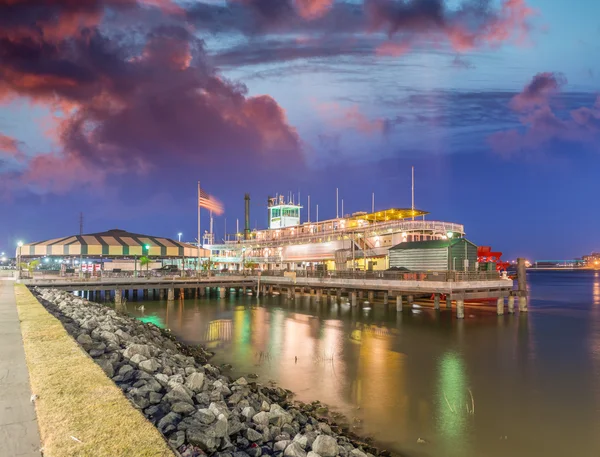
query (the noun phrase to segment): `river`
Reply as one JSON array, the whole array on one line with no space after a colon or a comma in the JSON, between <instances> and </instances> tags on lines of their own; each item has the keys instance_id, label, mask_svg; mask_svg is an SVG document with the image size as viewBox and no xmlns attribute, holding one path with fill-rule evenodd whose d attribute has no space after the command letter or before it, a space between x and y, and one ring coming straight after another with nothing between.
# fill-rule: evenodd
<instances>
[{"instance_id":1,"label":"river","mask_svg":"<svg viewBox=\"0 0 600 457\"><path fill-rule=\"evenodd\" d=\"M145 301L143 312L130 302L127 311L133 316L169 329L186 343L202 343L216 353L213 364L232 363L235 375L258 374L260 383L272 380L296 393L296 398L305 401L319 400L348 417L359 434L371 436L389 450L404 456L495 457L532 457L597 456L600 449L600 274L596 272L564 272L530 272L529 281L531 296L528 314L496 316L492 306L485 310L466 308L466 320L459 321L447 309L437 312L428 308L413 308L397 314L394 306L374 305L372 309L354 310L348 305L317 305L314 297L297 297L295 302L283 297L233 297L221 300L216 298L167 302Z\"/></svg>"}]
</instances>

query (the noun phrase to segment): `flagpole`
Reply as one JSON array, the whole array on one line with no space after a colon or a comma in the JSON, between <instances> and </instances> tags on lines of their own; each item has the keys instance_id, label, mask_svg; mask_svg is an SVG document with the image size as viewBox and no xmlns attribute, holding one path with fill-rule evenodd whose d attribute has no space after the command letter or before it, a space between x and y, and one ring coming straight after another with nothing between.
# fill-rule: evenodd
<instances>
[{"instance_id":1,"label":"flagpole","mask_svg":"<svg viewBox=\"0 0 600 457\"><path fill-rule=\"evenodd\" d=\"M198 197L196 200L196 205L198 205L198 264L196 268L198 275L200 275L200 248L202 245L202 240L200 237L200 181L198 181Z\"/></svg>"}]
</instances>

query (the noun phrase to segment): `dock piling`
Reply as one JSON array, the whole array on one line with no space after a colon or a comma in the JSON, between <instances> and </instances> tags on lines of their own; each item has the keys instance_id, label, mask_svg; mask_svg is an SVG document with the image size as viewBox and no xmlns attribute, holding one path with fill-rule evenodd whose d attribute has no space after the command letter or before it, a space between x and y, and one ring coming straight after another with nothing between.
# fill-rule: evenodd
<instances>
[{"instance_id":1,"label":"dock piling","mask_svg":"<svg viewBox=\"0 0 600 457\"><path fill-rule=\"evenodd\" d=\"M397 295L396 298L396 308L397 312L402 312L403 308L403 299L402 295Z\"/></svg>"},{"instance_id":2,"label":"dock piling","mask_svg":"<svg viewBox=\"0 0 600 457\"><path fill-rule=\"evenodd\" d=\"M497 315L503 315L504 313L504 297L498 297L497 300Z\"/></svg>"}]
</instances>

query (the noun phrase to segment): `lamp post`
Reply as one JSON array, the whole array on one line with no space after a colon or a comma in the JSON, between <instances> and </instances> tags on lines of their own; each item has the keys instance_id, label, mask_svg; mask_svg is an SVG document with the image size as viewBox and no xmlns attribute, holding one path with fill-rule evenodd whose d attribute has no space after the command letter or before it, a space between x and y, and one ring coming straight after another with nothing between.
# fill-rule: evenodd
<instances>
[{"instance_id":1,"label":"lamp post","mask_svg":"<svg viewBox=\"0 0 600 457\"><path fill-rule=\"evenodd\" d=\"M23 243L24 242L20 241L17 243L18 247L17 264L18 270L17 279L21 279L21 249L23 245Z\"/></svg>"},{"instance_id":2,"label":"lamp post","mask_svg":"<svg viewBox=\"0 0 600 457\"><path fill-rule=\"evenodd\" d=\"M180 231L178 234L178 241L181 242L181 238L182 234Z\"/></svg>"}]
</instances>

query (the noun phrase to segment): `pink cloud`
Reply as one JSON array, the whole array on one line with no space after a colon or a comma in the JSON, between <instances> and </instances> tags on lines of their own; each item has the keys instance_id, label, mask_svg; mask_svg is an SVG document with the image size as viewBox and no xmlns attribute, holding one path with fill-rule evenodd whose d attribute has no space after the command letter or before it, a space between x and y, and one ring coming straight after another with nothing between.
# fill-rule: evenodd
<instances>
[{"instance_id":1,"label":"pink cloud","mask_svg":"<svg viewBox=\"0 0 600 457\"><path fill-rule=\"evenodd\" d=\"M329 118L332 125L338 128L347 128L356 130L362 133L368 134L381 133L385 131L386 123L384 119L370 119L363 113L362 113L357 105L346 107L342 106L337 103L324 103L317 106L318 110L324 115Z\"/></svg>"},{"instance_id":2,"label":"pink cloud","mask_svg":"<svg viewBox=\"0 0 600 457\"><path fill-rule=\"evenodd\" d=\"M299 15L306 19L310 20L318 18L323 16L328 13L332 6L335 0L295 0L295 5Z\"/></svg>"}]
</instances>

